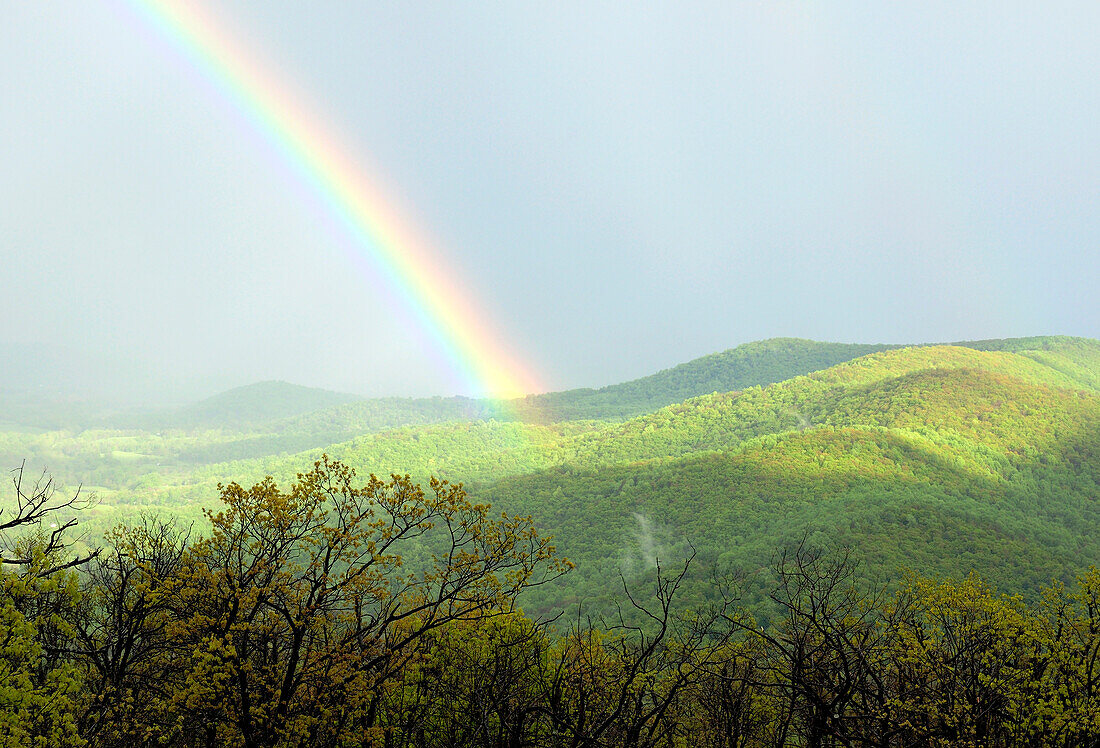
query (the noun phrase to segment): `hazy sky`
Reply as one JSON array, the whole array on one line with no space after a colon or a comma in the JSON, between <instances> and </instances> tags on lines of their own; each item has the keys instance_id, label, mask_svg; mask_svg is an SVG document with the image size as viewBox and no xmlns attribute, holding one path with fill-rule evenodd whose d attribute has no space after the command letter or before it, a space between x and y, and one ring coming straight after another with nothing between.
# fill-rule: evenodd
<instances>
[{"instance_id":1,"label":"hazy sky","mask_svg":"<svg viewBox=\"0 0 1100 748\"><path fill-rule=\"evenodd\" d=\"M921 2L510 3L222 2L205 4L223 27L262 58L350 148L347 156L385 184L393 203L434 239L439 255L550 389L607 385L755 339L785 335L837 341L912 342L1061 333L1100 338L1100 5L1095 3ZM131 359L146 376L220 386L274 378L374 395L454 394L461 386L406 310L371 270L355 263L278 156L241 113L124 2L0 0L0 239L5 287L0 297L0 342L34 343Z\"/></svg>"}]
</instances>

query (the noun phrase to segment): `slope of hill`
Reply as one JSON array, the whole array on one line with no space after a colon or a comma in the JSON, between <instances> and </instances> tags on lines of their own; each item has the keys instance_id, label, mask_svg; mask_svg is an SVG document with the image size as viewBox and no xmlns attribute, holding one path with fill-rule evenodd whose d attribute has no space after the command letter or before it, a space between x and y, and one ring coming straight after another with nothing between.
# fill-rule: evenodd
<instances>
[{"instance_id":1,"label":"slope of hill","mask_svg":"<svg viewBox=\"0 0 1100 748\"><path fill-rule=\"evenodd\" d=\"M864 549L876 572L895 574L905 564L953 575L975 569L1007 590L1032 593L1043 581L1079 570L1083 559L1100 559L1100 460L1100 342L1077 338L1037 338L904 348L875 346L875 352L761 386L745 386L752 376L765 380L806 362L823 344L771 341L711 357L614 390L594 408L635 407L675 391L711 391L628 419L560 420L526 412L529 422L496 418L486 402L460 399L357 401L268 422L259 433L184 432L159 438L138 432L92 434L86 452L77 452L63 434L38 434L36 443L62 458L83 461L103 500L97 514L103 526L151 505L189 516L215 499L217 482L253 482L268 474L285 484L321 454L320 444L307 452L189 465L185 457L210 462L241 444L268 450L299 438L320 439L353 423L355 436L323 448L363 473L408 472L421 481L432 475L467 483L475 497L508 512L531 514L581 568L557 587L531 602L543 607L575 599L602 600L615 588L618 573L646 577L656 557L681 558L691 543L708 559L751 570L766 566L773 547L807 533L816 539L850 543ZM743 389L715 393L710 366ZM242 409L241 421L275 415L280 408ZM557 401L583 413L590 391ZM16 454L20 441L3 438L0 452ZM412 425L386 429L395 413Z\"/></svg>"},{"instance_id":2,"label":"slope of hill","mask_svg":"<svg viewBox=\"0 0 1100 748\"><path fill-rule=\"evenodd\" d=\"M1006 590L1031 594L1052 578L1066 579L1100 557L1100 397L1092 393L1050 388L980 369L926 369L862 386L826 391L807 405L809 427L755 436L723 450L599 466L565 465L501 481L478 491L477 495L507 510L533 514L584 572L543 601L583 595L591 601L605 598L618 572L643 571L656 555L668 561L684 556L688 542L712 560L747 570L766 566L773 548L808 534L819 542L845 543L860 548L877 575L896 575L906 565L932 573L963 574L974 569Z\"/></svg>"},{"instance_id":3,"label":"slope of hill","mask_svg":"<svg viewBox=\"0 0 1100 748\"><path fill-rule=\"evenodd\" d=\"M896 579L904 568L918 568L927 573L964 575L973 570L996 582L1001 589L1033 595L1051 578L1067 579L1100 555L1097 453L1096 435L993 471L999 455L949 435L929 436L900 429L823 427L754 440L735 450L638 465L590 469L563 467L498 482L477 495L508 510L534 513L543 528L554 531L560 549L578 564L579 573L539 600L547 606L582 597L592 602L608 600L619 572L631 579L651 568L657 557L671 565L685 557L689 544L708 562L747 571L768 567L774 549L808 535L812 542L851 545L866 559L871 576Z\"/></svg>"},{"instance_id":4,"label":"slope of hill","mask_svg":"<svg viewBox=\"0 0 1100 748\"><path fill-rule=\"evenodd\" d=\"M998 340L969 341L957 344L979 350L1012 352L1034 360L1060 372L1076 382L1080 386L1095 390L1100 389L1100 372L1096 367L1096 362L1100 355L1100 341L1090 339L1065 336L1047 336Z\"/></svg>"}]
</instances>

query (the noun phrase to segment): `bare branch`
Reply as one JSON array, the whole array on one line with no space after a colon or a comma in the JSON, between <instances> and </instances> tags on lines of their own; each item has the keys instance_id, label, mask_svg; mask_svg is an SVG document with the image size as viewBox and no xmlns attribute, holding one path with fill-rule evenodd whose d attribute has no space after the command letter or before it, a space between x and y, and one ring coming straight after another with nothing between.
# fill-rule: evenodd
<instances>
[{"instance_id":1,"label":"bare branch","mask_svg":"<svg viewBox=\"0 0 1100 748\"><path fill-rule=\"evenodd\" d=\"M33 563L33 556L51 559L66 551L74 541L65 535L78 524L76 517L63 515L83 510L93 503L91 499L82 496L82 486L70 495L61 496L53 478L44 470L31 484L26 481L26 464L24 460L19 467L11 471L14 491L14 506L0 506L0 564L28 567ZM99 549L52 565L34 573L45 576L86 563L98 555ZM27 533L38 534L34 541L34 554L19 544L27 541ZM57 519L46 526L46 519Z\"/></svg>"}]
</instances>

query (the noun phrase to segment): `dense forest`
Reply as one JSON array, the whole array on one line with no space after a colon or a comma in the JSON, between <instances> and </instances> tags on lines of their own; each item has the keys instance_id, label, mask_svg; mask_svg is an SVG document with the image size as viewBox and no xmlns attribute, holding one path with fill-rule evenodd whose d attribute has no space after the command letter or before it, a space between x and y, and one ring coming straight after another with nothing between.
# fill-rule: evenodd
<instances>
[{"instance_id":1,"label":"dense forest","mask_svg":"<svg viewBox=\"0 0 1100 748\"><path fill-rule=\"evenodd\" d=\"M784 338L746 345L624 384L499 402L461 398L366 399L275 382L242 388L181 408L140 412L22 405L6 410L0 458L16 469L14 495L4 495L0 673L0 732L12 745L724 745L1082 745L1097 740L1100 681L1092 672L1100 644L1100 512L1100 341L1046 337L914 346L832 344Z\"/></svg>"},{"instance_id":2,"label":"dense forest","mask_svg":"<svg viewBox=\"0 0 1100 748\"><path fill-rule=\"evenodd\" d=\"M1100 648L1100 571L1090 567L1071 585L1050 584L1033 604L999 593L975 574L957 580L908 574L899 584L876 589L857 583L858 557L842 547L818 548L805 539L774 554L767 595L772 619L763 624L738 601L744 578L716 574L709 601L684 605L682 586L695 559L656 568L648 585L624 588L624 606L613 616L533 620L516 605L521 592L567 574L572 566L527 519L496 515L456 486L433 480L427 492L406 477L359 482L351 469L323 457L285 493L270 478L247 489L235 483L221 488L221 503L198 533L152 517L114 532L106 549L75 556L60 522L7 545L0 573L0 743L16 746L787 746L1075 746L1100 744L1100 687L1093 667ZM17 475L17 507L0 528L40 527L79 500Z\"/></svg>"},{"instance_id":3,"label":"dense forest","mask_svg":"<svg viewBox=\"0 0 1100 748\"><path fill-rule=\"evenodd\" d=\"M86 429L41 430L30 425L0 433L0 460L49 469L58 481L96 498L81 524L93 539L151 509L188 525L202 519L201 507L213 506L219 482L250 485L268 475L285 485L324 452L366 474L407 474L425 484L432 476L462 484L472 496L514 514L529 515L579 567L577 573L529 594L526 606L542 614L578 601L605 611L617 602L618 574L644 579L655 555L681 560L692 546L707 562L759 569L774 549L807 534L818 540L846 543L866 554L868 575L897 578L907 566L961 577L975 570L1000 588L1033 599L1051 578L1070 582L1084 560L1100 557L1097 534L1100 342L1052 336L923 346L856 346L784 339L746 345L623 385L547 395L506 404L457 398L350 400L332 393L269 383L237 390L179 410L124 416L151 420L146 426L119 428L117 413ZM558 420L534 401L585 414L584 420Z\"/></svg>"}]
</instances>

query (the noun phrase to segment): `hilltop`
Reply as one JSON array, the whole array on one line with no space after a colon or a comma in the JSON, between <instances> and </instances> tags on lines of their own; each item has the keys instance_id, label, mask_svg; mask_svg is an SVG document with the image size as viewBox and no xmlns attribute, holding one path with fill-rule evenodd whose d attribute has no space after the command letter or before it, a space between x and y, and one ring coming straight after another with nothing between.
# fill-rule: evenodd
<instances>
[{"instance_id":1,"label":"hilltop","mask_svg":"<svg viewBox=\"0 0 1100 748\"><path fill-rule=\"evenodd\" d=\"M529 420L540 422L567 420L630 418L694 397L714 392L724 392L769 384L823 369L854 358L899 346L828 343L796 338L775 338L746 344L696 359L642 378L597 389L578 389L529 397L516 404Z\"/></svg>"},{"instance_id":2,"label":"hilltop","mask_svg":"<svg viewBox=\"0 0 1100 748\"><path fill-rule=\"evenodd\" d=\"M235 388L182 408L171 416L172 426L184 428L212 427L239 428L258 427L305 414L359 400L358 396L288 383L283 381L266 381Z\"/></svg>"}]
</instances>

